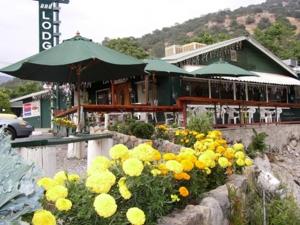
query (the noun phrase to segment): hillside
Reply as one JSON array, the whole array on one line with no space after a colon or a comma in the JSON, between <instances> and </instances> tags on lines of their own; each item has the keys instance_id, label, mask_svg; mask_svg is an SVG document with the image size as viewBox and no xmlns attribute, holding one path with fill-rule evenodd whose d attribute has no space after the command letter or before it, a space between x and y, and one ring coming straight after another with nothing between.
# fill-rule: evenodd
<instances>
[{"instance_id":1,"label":"hillside","mask_svg":"<svg viewBox=\"0 0 300 225\"><path fill-rule=\"evenodd\" d=\"M207 15L189 20L181 24L177 24L171 27L166 27L161 30L156 30L151 33L145 35L138 39L139 44L152 55L158 57L164 56L164 47L168 45L177 44L182 44L188 42L194 37L196 37L203 33L209 33L213 35L217 34L223 36L220 40L243 35L253 35L256 28L264 29L276 21L277 18L283 18L287 20L294 29L297 35L297 39L300 40L300 0L267 0L265 3L239 8L233 11L229 10L225 10L214 13L207 14Z\"/></svg>"}]
</instances>

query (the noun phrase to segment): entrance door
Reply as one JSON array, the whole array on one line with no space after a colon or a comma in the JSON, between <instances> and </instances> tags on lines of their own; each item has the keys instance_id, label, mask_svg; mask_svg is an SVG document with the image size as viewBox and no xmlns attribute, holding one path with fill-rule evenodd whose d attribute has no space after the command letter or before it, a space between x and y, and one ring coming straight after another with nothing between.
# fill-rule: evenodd
<instances>
[{"instance_id":1,"label":"entrance door","mask_svg":"<svg viewBox=\"0 0 300 225\"><path fill-rule=\"evenodd\" d=\"M127 83L117 84L115 86L116 104L123 105L129 105L130 103L130 94L129 92L130 84L129 82L125 82Z\"/></svg>"}]
</instances>

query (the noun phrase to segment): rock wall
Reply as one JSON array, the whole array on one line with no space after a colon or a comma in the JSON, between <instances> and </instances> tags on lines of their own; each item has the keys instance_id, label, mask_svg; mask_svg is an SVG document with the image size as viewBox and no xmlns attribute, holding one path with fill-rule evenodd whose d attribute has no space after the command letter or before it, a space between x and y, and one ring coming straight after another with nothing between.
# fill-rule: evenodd
<instances>
[{"instance_id":1,"label":"rock wall","mask_svg":"<svg viewBox=\"0 0 300 225\"><path fill-rule=\"evenodd\" d=\"M221 130L228 141L233 142L237 141L241 141L247 147L251 141L251 136L252 138L253 133L252 129L254 128L257 132L264 132L269 135L266 139L266 142L270 147L273 151L277 151L282 150L289 146L289 150L296 150L300 151L300 125L295 124L291 125L290 124L284 125L285 124L277 125L271 124L267 125L252 127L228 128Z\"/></svg>"},{"instance_id":2,"label":"rock wall","mask_svg":"<svg viewBox=\"0 0 300 225\"><path fill-rule=\"evenodd\" d=\"M246 192L247 185L247 181L245 177L240 175L232 175L226 185L219 186L219 187L211 191L204 194L204 197L198 205L190 205L186 206L183 210L179 211L175 211L171 214L162 218L158 221L158 225L221 225L229 225L230 203L228 196L227 184L235 187L241 195Z\"/></svg>"}]
</instances>

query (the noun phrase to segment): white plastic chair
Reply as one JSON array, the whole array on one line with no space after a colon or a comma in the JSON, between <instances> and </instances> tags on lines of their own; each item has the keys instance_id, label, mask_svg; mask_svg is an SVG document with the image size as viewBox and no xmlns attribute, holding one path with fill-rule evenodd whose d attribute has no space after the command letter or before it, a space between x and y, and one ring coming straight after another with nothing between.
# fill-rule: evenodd
<instances>
[{"instance_id":1,"label":"white plastic chair","mask_svg":"<svg viewBox=\"0 0 300 225\"><path fill-rule=\"evenodd\" d=\"M168 125L172 124L175 120L174 115L172 112L165 112L164 114L165 120L165 124Z\"/></svg>"},{"instance_id":2,"label":"white plastic chair","mask_svg":"<svg viewBox=\"0 0 300 225\"><path fill-rule=\"evenodd\" d=\"M248 123L250 124L254 122L254 113L256 112L256 108L252 107L247 110L248 116Z\"/></svg>"},{"instance_id":3,"label":"white plastic chair","mask_svg":"<svg viewBox=\"0 0 300 225\"><path fill-rule=\"evenodd\" d=\"M282 108L277 108L277 115L275 110L275 112L276 122L280 122L280 118L283 111Z\"/></svg>"},{"instance_id":4,"label":"white plastic chair","mask_svg":"<svg viewBox=\"0 0 300 225\"><path fill-rule=\"evenodd\" d=\"M232 119L235 125L237 122L238 117L239 119L239 112L237 111L233 108L227 107L226 112L228 115L228 124L231 124L231 121ZM236 114L238 115L235 115Z\"/></svg>"}]
</instances>

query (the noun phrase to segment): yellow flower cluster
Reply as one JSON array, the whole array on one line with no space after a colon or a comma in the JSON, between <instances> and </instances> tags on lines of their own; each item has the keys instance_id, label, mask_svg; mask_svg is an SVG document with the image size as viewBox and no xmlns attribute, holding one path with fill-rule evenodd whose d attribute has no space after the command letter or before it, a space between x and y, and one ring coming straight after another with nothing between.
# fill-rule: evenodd
<instances>
[{"instance_id":1,"label":"yellow flower cluster","mask_svg":"<svg viewBox=\"0 0 300 225\"><path fill-rule=\"evenodd\" d=\"M192 198L194 195L195 185L198 181L199 177L209 181L210 177L218 177L209 175L212 174L229 175L243 167L252 165L252 161L245 153L243 144L237 143L231 146L227 144L220 131L211 131L206 136L196 132L184 130L180 130L177 136L193 136L196 141L191 147L183 147L179 153L166 153L162 154L149 143L140 144L132 149L128 149L125 145L119 144L112 147L109 152L111 159L103 156L97 156L87 170L87 179L81 180L77 174L68 174L62 171L57 173L53 178L43 178L38 181L38 185L42 186L46 190L45 197L51 204L55 203L56 210L65 211L72 210L72 202L66 197L72 196L72 192L67 188L78 184L85 185L87 193L91 196L94 196L93 201L94 210L100 217L107 218L111 217L119 212L123 213L127 209L126 216L127 220L133 225L143 225L146 221L146 215L142 210L132 205L142 192L135 189L136 182L155 181L160 181L154 184L166 182L170 185L163 187L167 197L166 202L179 204L187 201L180 201L180 198ZM47 223L52 217L44 211L41 215L37 210L34 221L43 221L42 217L45 217L45 224L53 225L51 223ZM34 222L34 225L39 225L43 223ZM123 206L124 203L129 203L129 208L127 205Z\"/></svg>"},{"instance_id":2,"label":"yellow flower cluster","mask_svg":"<svg viewBox=\"0 0 300 225\"><path fill-rule=\"evenodd\" d=\"M191 131L187 129L183 129L185 130L176 130L175 135L175 143L178 144L188 147L192 147L192 146L197 140L201 140L205 135L196 131Z\"/></svg>"},{"instance_id":3,"label":"yellow flower cluster","mask_svg":"<svg viewBox=\"0 0 300 225\"><path fill-rule=\"evenodd\" d=\"M68 118L64 118L56 117L58 118L54 118L53 121L56 125L61 126L67 127L70 128L75 128L77 127L75 123L74 123L70 120L66 119Z\"/></svg>"},{"instance_id":4,"label":"yellow flower cluster","mask_svg":"<svg viewBox=\"0 0 300 225\"><path fill-rule=\"evenodd\" d=\"M37 184L41 187L45 189L46 193L45 194L46 200L50 203L54 203L57 210L62 211L69 211L72 207L72 202L67 198L68 194L68 190L66 186L67 182L76 182L80 179L79 175L75 174L68 174L63 171L61 171L55 174L54 178L44 177L38 180ZM32 225L56 225L56 220L50 211L44 210L39 210L34 213L32 220Z\"/></svg>"}]
</instances>

